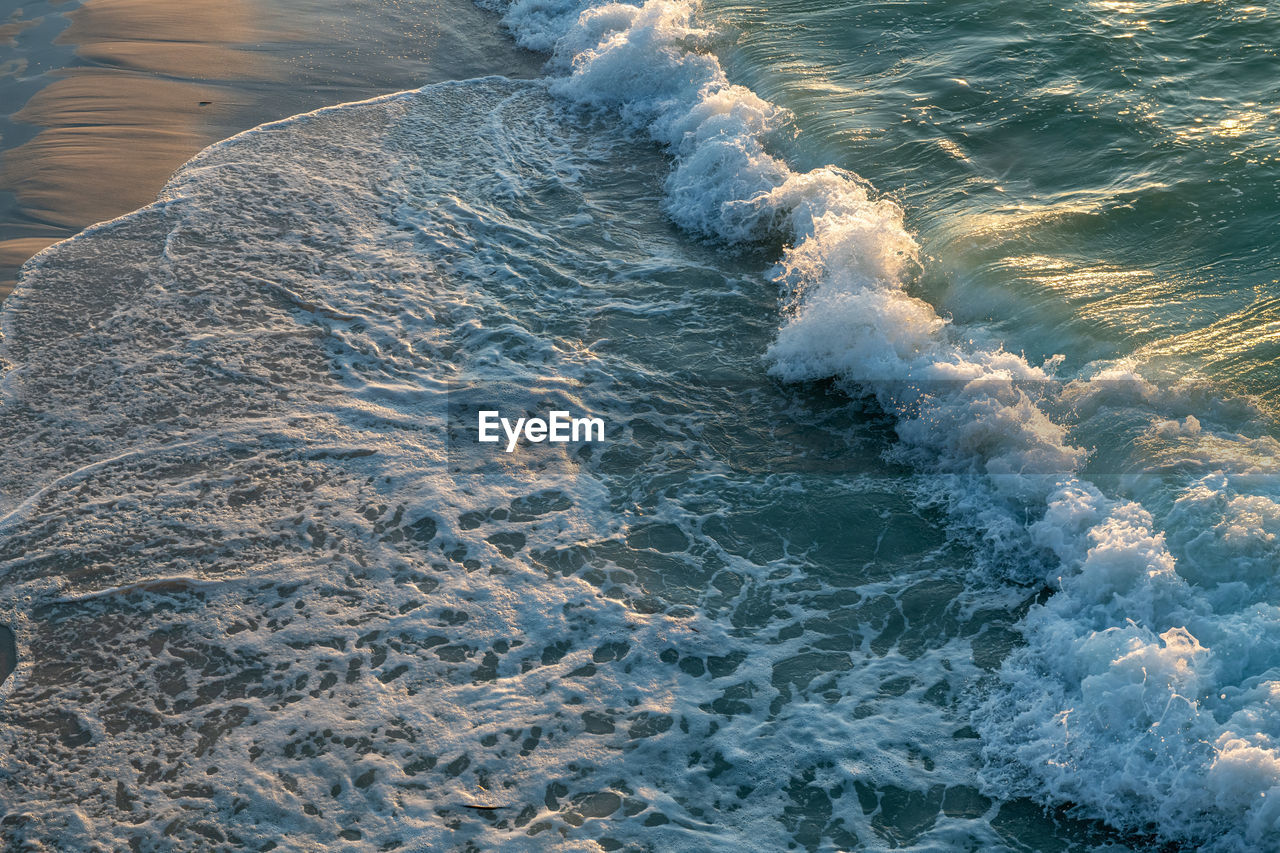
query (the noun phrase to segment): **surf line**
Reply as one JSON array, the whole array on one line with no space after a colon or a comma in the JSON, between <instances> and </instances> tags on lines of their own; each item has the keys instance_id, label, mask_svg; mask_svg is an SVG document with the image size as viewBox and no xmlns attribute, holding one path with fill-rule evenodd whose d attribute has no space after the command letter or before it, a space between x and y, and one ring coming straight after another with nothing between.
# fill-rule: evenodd
<instances>
[{"instance_id":1,"label":"surf line","mask_svg":"<svg viewBox=\"0 0 1280 853\"><path fill-rule=\"evenodd\" d=\"M518 445L521 435L529 443L539 443L545 441L556 443L605 441L605 428L604 419L597 417L574 418L569 411L555 410L549 412L547 418L535 417L520 417L513 422L495 410L480 410L478 414L478 441L484 443L497 443L502 439L497 430L500 426L507 439L505 452L512 453Z\"/></svg>"}]
</instances>

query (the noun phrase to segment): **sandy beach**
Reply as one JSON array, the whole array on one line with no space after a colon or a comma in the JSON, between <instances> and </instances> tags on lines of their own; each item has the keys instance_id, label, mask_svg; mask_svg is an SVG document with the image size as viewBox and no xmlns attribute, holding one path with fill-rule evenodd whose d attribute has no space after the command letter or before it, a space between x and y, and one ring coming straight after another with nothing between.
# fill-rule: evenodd
<instances>
[{"instance_id":1,"label":"sandy beach","mask_svg":"<svg viewBox=\"0 0 1280 853\"><path fill-rule=\"evenodd\" d=\"M485 18L478 9L451 23L457 30L377 1L320 9L288 0L216 2L209 0L89 0L81 5L41 2L23 5L0 29L0 279L0 299L13 289L18 267L36 252L91 225L149 204L177 168L205 146L250 127L312 109L417 86L447 76L436 68L436 57L447 52L451 74L471 56L479 63L484 45L455 43L459 35ZM505 45L517 76L535 74L542 60Z\"/></svg>"}]
</instances>

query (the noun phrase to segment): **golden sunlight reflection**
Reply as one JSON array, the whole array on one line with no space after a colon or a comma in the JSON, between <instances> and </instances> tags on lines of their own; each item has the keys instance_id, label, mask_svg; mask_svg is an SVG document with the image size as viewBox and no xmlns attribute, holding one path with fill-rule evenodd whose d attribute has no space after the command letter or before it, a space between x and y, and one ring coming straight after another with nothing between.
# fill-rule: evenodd
<instances>
[{"instance_id":1,"label":"golden sunlight reflection","mask_svg":"<svg viewBox=\"0 0 1280 853\"><path fill-rule=\"evenodd\" d=\"M1193 355L1203 359L1205 363L1217 365L1230 364L1244 360L1252 361L1262 351L1280 354L1280 297L1262 295L1252 303L1205 326L1154 341L1139 349L1135 355L1147 358L1172 355Z\"/></svg>"},{"instance_id":2,"label":"golden sunlight reflection","mask_svg":"<svg viewBox=\"0 0 1280 853\"><path fill-rule=\"evenodd\" d=\"M1178 135L1185 139L1211 136L1227 139L1238 138L1252 133L1275 130L1273 114L1256 109L1257 105L1252 103L1243 106L1240 110L1230 113L1225 117L1214 120L1210 118L1200 117L1195 118L1193 123L1179 131Z\"/></svg>"},{"instance_id":3,"label":"golden sunlight reflection","mask_svg":"<svg viewBox=\"0 0 1280 853\"><path fill-rule=\"evenodd\" d=\"M1154 11L1157 4L1137 2L1130 0L1101 0L1089 4L1097 15L1099 23L1105 27L1127 30L1113 37L1120 38L1133 38L1136 32L1150 31L1150 21L1138 16L1149 10Z\"/></svg>"},{"instance_id":4,"label":"golden sunlight reflection","mask_svg":"<svg viewBox=\"0 0 1280 853\"><path fill-rule=\"evenodd\" d=\"M1170 303L1169 287L1152 270L1130 268L1102 263L1079 264L1057 257L1033 254L1005 258L998 264L1001 269L1023 281L1033 290L1076 303L1075 314L1088 322L1118 330L1127 335L1137 335L1153 332L1158 324L1153 311Z\"/></svg>"}]
</instances>

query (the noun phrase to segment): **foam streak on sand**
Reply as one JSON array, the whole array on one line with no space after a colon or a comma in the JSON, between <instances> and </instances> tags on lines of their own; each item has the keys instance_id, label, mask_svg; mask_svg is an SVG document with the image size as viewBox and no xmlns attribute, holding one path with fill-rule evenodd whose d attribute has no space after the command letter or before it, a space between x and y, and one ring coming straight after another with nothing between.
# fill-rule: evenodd
<instances>
[{"instance_id":1,"label":"foam streak on sand","mask_svg":"<svg viewBox=\"0 0 1280 853\"><path fill-rule=\"evenodd\" d=\"M1049 372L997 347L974 346L908 290L917 248L893 202L875 199L857 176L832 167L799 174L767 151L766 140L782 121L778 109L726 78L692 4L670 0L584 6L547 0L515 0L504 16L520 44L554 54L555 91L579 104L611 109L664 146L674 158L665 201L670 216L688 229L736 243L779 234L789 243L776 273L789 309L767 357L772 374L791 382L835 377L853 394L870 393L892 414L907 453L926 470L946 475L945 497L960 524L983 532L1004 570L1022 581L1040 576L1056 590L1046 605L1033 608L1021 627L1027 643L1004 664L1001 687L974 713L989 759L985 775L990 791L1006 795L1025 793L1049 803L1069 801L1122 827L1224 847L1261 844L1280 824L1280 685L1268 674L1280 656L1249 651L1249 637L1274 632L1278 614L1266 580L1244 597L1185 581L1150 513L1130 501L1110 499L1075 474L1084 457L1025 387L1053 379ZM1220 473L1226 490L1261 486L1262 492L1237 498L1273 518L1277 507L1247 461L1251 483ZM1211 557L1228 564L1240 555L1227 546ZM1229 509L1219 525L1233 524Z\"/></svg>"}]
</instances>

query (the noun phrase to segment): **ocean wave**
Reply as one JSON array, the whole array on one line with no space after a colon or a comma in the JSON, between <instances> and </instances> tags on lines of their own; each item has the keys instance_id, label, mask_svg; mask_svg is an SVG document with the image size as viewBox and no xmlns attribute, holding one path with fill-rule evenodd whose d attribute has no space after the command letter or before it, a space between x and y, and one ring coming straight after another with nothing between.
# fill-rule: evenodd
<instances>
[{"instance_id":1,"label":"ocean wave","mask_svg":"<svg viewBox=\"0 0 1280 853\"><path fill-rule=\"evenodd\" d=\"M14 761L4 780L14 839L53 848L231 841L495 846L578 849L660 843L675 849L999 845L990 802L969 787L973 740L954 727L955 694L982 679L968 638L1015 615L1040 584L1054 591L1018 623L1024 639L974 699L987 794L1069 804L1124 829L1225 849L1265 848L1278 819L1275 608L1276 450L1255 410L1184 386L1153 385L1121 364L1078 382L1002 349L944 318L914 290L921 255L899 208L846 169L793 170L784 159L786 113L729 80L712 52L716 37L685 2L581 5L539 0L502 7L518 42L551 55L548 83L476 80L329 110L254 130L208 150L179 173L158 204L57 245L33 262L4 312L0 557L6 593L3 616L26 649L0 715ZM781 472L775 444L743 440L777 429L750 419L766 377L737 377L729 393L650 372L659 355L675 364L760 365L786 383L826 379L893 416L898 456L923 474L886 484L806 459ZM466 395L622 413L627 440L597 459L550 453L531 462L470 471L450 448L450 407ZM783 319L751 294L759 269L664 243L643 202L657 181L665 214L695 235L736 244L784 241L776 270ZM972 590L938 604L928 591L958 587L952 546L931 539L903 485L944 507L978 545ZM804 534L821 502L856 496L874 548L848 557ZM1084 442L1113 430L1168 477L1127 470L1125 490L1098 489ZM669 152L669 163L620 137L616 119L575 125L548 96L610 115ZM848 566L884 558L901 519L913 520L888 578L864 578ZM801 424L844 453L858 439L843 429ZM907 601L960 627L906 624ZM753 453L771 465L738 478L734 459ZM676 318L697 347L651 320ZM761 521L758 506L791 514Z\"/></svg>"},{"instance_id":2,"label":"ocean wave","mask_svg":"<svg viewBox=\"0 0 1280 853\"><path fill-rule=\"evenodd\" d=\"M1026 642L1003 664L1000 686L977 709L973 718L984 740L987 791L1001 795L1026 794L1047 803L1070 803L1121 828L1228 849L1265 847L1280 823L1280 719L1274 711L1276 657L1264 638L1277 634L1271 570L1276 554L1274 458L1242 453L1252 441L1231 422L1215 425L1165 420L1149 409L1153 431L1193 432L1205 452L1196 483L1188 485L1164 518L1185 555L1178 561L1151 513L1133 500L1108 496L1078 474L1087 454L1072 443L1067 426L1046 414L1052 405L1025 388L1055 386L1052 363L1036 367L1018 355L976 344L911 292L911 269L918 264L916 245L893 202L875 197L858 177L834 167L796 173L766 143L783 118L780 110L728 79L709 47L712 38L692 4L668 0L590 5L539 0L517 0L503 7L506 23L521 44L553 54L554 92L578 104L609 109L665 147L674 159L664 204L671 218L689 230L735 243L779 235L787 244L775 276L783 292L785 316L766 357L771 373L789 382L835 378L854 395L871 394L896 420L904 450L922 469L946 475L941 487L956 520L984 537L1003 571L1017 580L1046 582L1055 595L1030 611L1020 627ZM1078 381L1069 395L1088 396Z\"/></svg>"}]
</instances>

